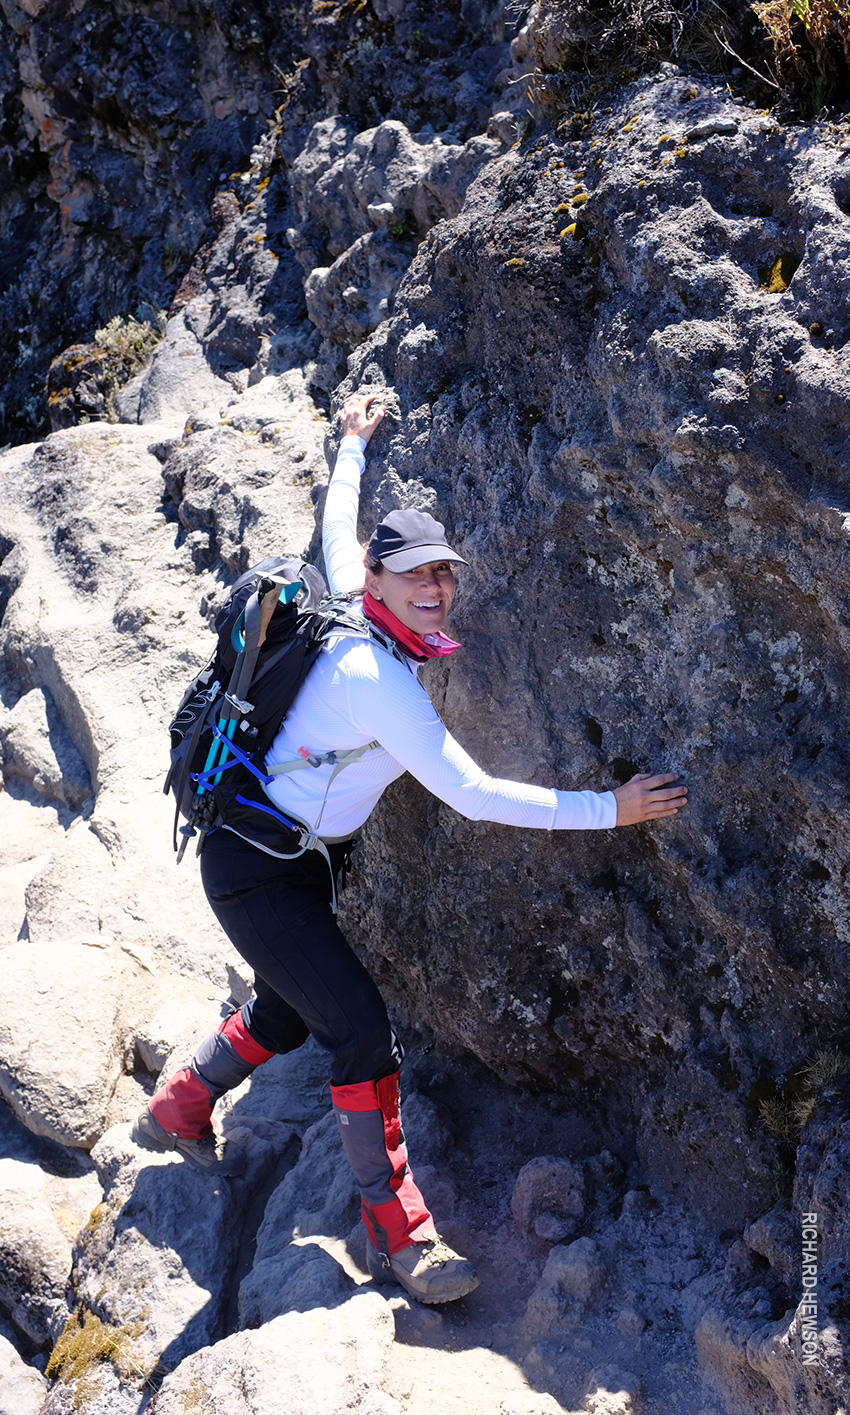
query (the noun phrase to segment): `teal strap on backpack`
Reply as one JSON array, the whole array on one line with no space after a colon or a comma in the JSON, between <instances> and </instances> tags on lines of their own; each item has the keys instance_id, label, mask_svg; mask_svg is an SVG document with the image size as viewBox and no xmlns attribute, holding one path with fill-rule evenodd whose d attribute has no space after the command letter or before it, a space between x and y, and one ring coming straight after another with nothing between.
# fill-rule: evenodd
<instances>
[{"instance_id":1,"label":"teal strap on backpack","mask_svg":"<svg viewBox=\"0 0 850 1415\"><path fill-rule=\"evenodd\" d=\"M218 766L223 769L229 755L226 738L232 741L239 718L252 707L246 700L268 624L278 602L290 603L301 588L301 580L290 582L278 576L267 576L264 581L265 593L258 590L252 595L232 630L231 641L238 655L218 723L219 730L224 736L213 739L204 768L205 774ZM211 781L212 788L220 782L220 774ZM199 784L198 795L203 795L206 788Z\"/></svg>"}]
</instances>

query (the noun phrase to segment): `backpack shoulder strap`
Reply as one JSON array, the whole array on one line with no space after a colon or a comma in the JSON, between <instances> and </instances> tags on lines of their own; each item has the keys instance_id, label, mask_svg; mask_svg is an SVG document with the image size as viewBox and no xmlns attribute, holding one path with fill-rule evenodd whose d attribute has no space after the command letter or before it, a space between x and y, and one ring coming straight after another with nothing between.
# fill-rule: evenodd
<instances>
[{"instance_id":1,"label":"backpack shoulder strap","mask_svg":"<svg viewBox=\"0 0 850 1415\"><path fill-rule=\"evenodd\" d=\"M352 601L357 596L341 595L330 598L322 604L317 612L327 619L327 626L322 635L323 641L331 636L336 630L350 637L356 637L371 641L398 660L411 672L415 671L410 662L392 638L364 616L354 609Z\"/></svg>"}]
</instances>

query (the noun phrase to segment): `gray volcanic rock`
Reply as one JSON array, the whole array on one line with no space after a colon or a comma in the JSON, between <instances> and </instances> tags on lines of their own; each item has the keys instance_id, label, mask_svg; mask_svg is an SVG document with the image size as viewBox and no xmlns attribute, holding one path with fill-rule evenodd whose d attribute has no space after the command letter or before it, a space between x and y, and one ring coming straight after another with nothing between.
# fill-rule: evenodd
<instances>
[{"instance_id":1,"label":"gray volcanic rock","mask_svg":"<svg viewBox=\"0 0 850 1415\"><path fill-rule=\"evenodd\" d=\"M45 940L20 940L2 947L3 978L7 990L0 999L0 1092L25 1127L34 1134L76 1149L90 1149L109 1126L134 1116L152 1089L152 1077L178 1055L188 1060L199 1041L218 1025L223 1010L213 1007L208 984L189 981L169 970L151 949L126 941L121 947L97 937L59 938ZM26 1016L22 1018L20 998L27 998Z\"/></svg>"},{"instance_id":2,"label":"gray volcanic rock","mask_svg":"<svg viewBox=\"0 0 850 1415\"><path fill-rule=\"evenodd\" d=\"M458 213L470 183L499 150L499 142L481 136L448 145L438 136L410 133L401 122L390 120L355 136L342 118L327 118L316 124L291 169L292 194L300 220L286 236L307 275L304 288L309 318L329 341L352 348L374 330L390 313L398 284L412 257L416 243L440 220ZM336 257L332 265L322 265L323 253Z\"/></svg>"},{"instance_id":3,"label":"gray volcanic rock","mask_svg":"<svg viewBox=\"0 0 850 1415\"><path fill-rule=\"evenodd\" d=\"M581 1170L567 1159L539 1156L524 1165L514 1186L511 1203L512 1215L517 1226L527 1234L535 1231L541 1238L562 1239L571 1234L584 1213L584 1179Z\"/></svg>"},{"instance_id":4,"label":"gray volcanic rock","mask_svg":"<svg viewBox=\"0 0 850 1415\"><path fill-rule=\"evenodd\" d=\"M551 1249L540 1279L528 1302L525 1315L525 1327L532 1338L553 1337L566 1328L579 1325L588 1301L599 1295L605 1276L605 1269L596 1244L588 1237L583 1237L568 1245L557 1245Z\"/></svg>"},{"instance_id":5,"label":"gray volcanic rock","mask_svg":"<svg viewBox=\"0 0 850 1415\"><path fill-rule=\"evenodd\" d=\"M24 1333L26 1353L56 1339L68 1314L67 1291L71 1275L73 1246L78 1234L103 1194L91 1160L80 1149L69 1149L28 1132L4 1104L0 1103L0 1250L0 1302L15 1326L0 1321L0 1333L6 1340ZM11 1372L0 1374L0 1405L17 1388ZM7 1391L6 1378L12 1383Z\"/></svg>"},{"instance_id":6,"label":"gray volcanic rock","mask_svg":"<svg viewBox=\"0 0 850 1415\"><path fill-rule=\"evenodd\" d=\"M0 1299L18 1327L38 1346L59 1333L67 1316L65 1289L70 1276L72 1245L70 1236L60 1225L44 1193L46 1178L37 1166L11 1159L1 1159L0 1167Z\"/></svg>"},{"instance_id":7,"label":"gray volcanic rock","mask_svg":"<svg viewBox=\"0 0 850 1415\"><path fill-rule=\"evenodd\" d=\"M105 1133L93 1153L105 1194L81 1235L74 1256L74 1292L78 1313L93 1313L99 1321L122 1334L127 1362L117 1364L125 1387L138 1387L161 1360L168 1367L222 1335L229 1295L229 1286L243 1233L240 1215L250 1210L244 1196L267 1181L292 1139L292 1131L259 1125L253 1129L232 1127L235 1139L249 1151L249 1164L239 1181L228 1181L197 1171L176 1156L144 1152L129 1143L127 1127L118 1126Z\"/></svg>"},{"instance_id":8,"label":"gray volcanic rock","mask_svg":"<svg viewBox=\"0 0 850 1415\"><path fill-rule=\"evenodd\" d=\"M802 1058L844 1023L844 992L837 960L848 927L841 889L846 605L837 588L847 553L841 498L848 467L841 434L850 388L844 356L845 183L840 152L827 133L787 136L755 115L675 77L627 88L578 141L541 136L497 161L469 191L463 212L431 233L401 285L395 314L353 358L347 385L394 389L399 420L383 424L370 451L362 531L390 505L432 500L469 563L453 623L466 651L429 674L447 722L488 771L547 784L605 789L640 768L684 773L692 801L683 819L612 836L547 837L461 821L407 782L386 795L366 842L357 910L364 949L405 1011L440 1009L440 1029L509 1076L538 1078L577 1097L612 1085L636 1104L642 1157L655 1193L689 1195L718 1228L736 1228L771 1205L771 1141L745 1103L750 1088ZM733 111L739 130L676 147L677 136Z\"/></svg>"},{"instance_id":9,"label":"gray volcanic rock","mask_svg":"<svg viewBox=\"0 0 850 1415\"><path fill-rule=\"evenodd\" d=\"M0 1335L0 1415L41 1415L47 1384L43 1376L36 1370L24 1362L9 1341Z\"/></svg>"},{"instance_id":10,"label":"gray volcanic rock","mask_svg":"<svg viewBox=\"0 0 850 1415\"><path fill-rule=\"evenodd\" d=\"M249 1080L221 1100L218 1113L222 1116L232 1113L238 1122L260 1116L306 1133L323 1117L327 1101L325 1091L328 1075L328 1057L310 1037L305 1044L292 1053L272 1057L253 1073Z\"/></svg>"},{"instance_id":11,"label":"gray volcanic rock","mask_svg":"<svg viewBox=\"0 0 850 1415\"><path fill-rule=\"evenodd\" d=\"M118 1006L126 990L132 986L133 969L128 958L116 948L106 948L102 941L85 942L64 940L38 942L22 941L6 945L2 951L4 986L0 999L0 1092L31 1131L66 1144L90 1149L105 1127L109 1101L121 1068L115 1037ZM93 998L97 998L98 1025L92 1025ZM26 1020L22 1019L20 998L27 998Z\"/></svg>"},{"instance_id":12,"label":"gray volcanic rock","mask_svg":"<svg viewBox=\"0 0 850 1415\"><path fill-rule=\"evenodd\" d=\"M87 768L54 706L48 689L35 689L19 699L0 727L0 741L3 747L3 777L7 782L17 777L32 784L37 793L72 810L78 810L93 794Z\"/></svg>"},{"instance_id":13,"label":"gray volcanic rock","mask_svg":"<svg viewBox=\"0 0 850 1415\"><path fill-rule=\"evenodd\" d=\"M781 1415L802 1409L815 1415L826 1415L848 1399L850 1389L844 1351L848 1335L847 1277L850 1249L844 1196L848 1177L848 1130L845 1083L827 1090L821 1106L802 1132L796 1154L796 1171L792 1200L776 1206L747 1229L744 1236L748 1247L770 1263L768 1273L741 1258L736 1272L730 1262L721 1296L725 1300L707 1309L696 1333L702 1363L729 1399L736 1400L747 1390L764 1400L766 1384ZM813 1300L816 1310L815 1358L811 1360L810 1333ZM803 1251L803 1236L811 1241Z\"/></svg>"},{"instance_id":14,"label":"gray volcanic rock","mask_svg":"<svg viewBox=\"0 0 850 1415\"><path fill-rule=\"evenodd\" d=\"M199 339L187 324L187 310L180 310L169 322L162 342L155 351L149 366L128 383L115 400L122 421L150 423L160 419L181 418L185 421L189 410L216 400L226 401L231 393L230 385L212 371L205 357Z\"/></svg>"},{"instance_id":15,"label":"gray volcanic rock","mask_svg":"<svg viewBox=\"0 0 850 1415\"><path fill-rule=\"evenodd\" d=\"M138 1392L122 1385L120 1376L112 1364L104 1360L94 1360L88 1364L83 1375L70 1381L58 1380L50 1388L39 1415L75 1415L82 1407L94 1415L136 1415L139 1403Z\"/></svg>"},{"instance_id":16,"label":"gray volcanic rock","mask_svg":"<svg viewBox=\"0 0 850 1415\"><path fill-rule=\"evenodd\" d=\"M402 1405L393 1397L393 1320L387 1304L375 1293L365 1292L334 1308L290 1313L265 1324L258 1330L240 1332L188 1358L167 1379L147 1408L154 1415L182 1415L190 1401L200 1400L216 1410L236 1409L237 1399L246 1415L276 1415L281 1408L281 1380L285 1381L287 1415L342 1415L353 1408L375 1415L401 1415Z\"/></svg>"},{"instance_id":17,"label":"gray volcanic rock","mask_svg":"<svg viewBox=\"0 0 850 1415\"><path fill-rule=\"evenodd\" d=\"M221 567L235 575L286 544L295 554L305 549L312 532L311 487L327 475L320 443L326 424L306 391L302 374L295 369L277 378L268 375L238 399L232 397L215 410L201 407L189 423L190 436L174 446L163 466L166 504L176 509L196 568ZM282 498L282 482L288 489Z\"/></svg>"},{"instance_id":18,"label":"gray volcanic rock","mask_svg":"<svg viewBox=\"0 0 850 1415\"><path fill-rule=\"evenodd\" d=\"M323 421L296 372L257 382L231 427L227 409L237 396L231 386L206 430L181 440L182 422L118 428L96 425L56 433L42 445L6 456L2 510L3 657L0 663L0 725L6 790L0 796L0 888L3 900L4 992L0 1010L0 1088L27 1126L67 1144L90 1148L108 1125L139 1108L145 1077L132 1081L135 1036L142 1038L170 988L173 1003L195 1000L191 987L171 983L173 964L207 983L207 1031L217 1020L210 980L226 999L234 956L210 918L191 862L177 876L170 845L171 813L160 792L168 755L163 731L187 682L211 653L192 560L207 570L207 611L223 597L227 558L233 566L285 548L304 551L313 529L310 483L319 461ZM141 1064L150 1066L160 1054L141 1048ZM239 490L223 485L226 475L238 478ZM20 998L27 997L27 1020L22 1022Z\"/></svg>"},{"instance_id":19,"label":"gray volcanic rock","mask_svg":"<svg viewBox=\"0 0 850 1415\"><path fill-rule=\"evenodd\" d=\"M175 872L170 844L171 813L160 792L168 757L163 732L187 683L212 652L193 561L206 571L204 612L222 600L230 566L286 549L304 551L314 529L309 485L320 458L323 421L297 373L259 382L244 411L260 418L260 434L249 416L244 430L228 426L227 409L237 395L231 387L204 432L182 439L183 421L120 428L94 424L57 433L36 448L8 455L1 513L4 556L0 576L6 588L0 719L9 789L0 797L0 817L8 834L1 863L10 870L9 896L22 904L11 938L23 932L38 942L77 935L146 947L197 976L217 979L226 998L229 950L211 922L192 863ZM27 790L40 811L23 808Z\"/></svg>"},{"instance_id":20,"label":"gray volcanic rock","mask_svg":"<svg viewBox=\"0 0 850 1415\"><path fill-rule=\"evenodd\" d=\"M319 1265L319 1273L307 1272L308 1292L322 1292L325 1306L346 1289L345 1277L327 1255L295 1246L292 1241L313 1235L344 1237L359 1219L359 1202L351 1172L340 1143L336 1118L330 1113L306 1132L300 1159L269 1198L257 1237L256 1254L251 1272L242 1282L239 1295L240 1323L245 1326L258 1326L285 1311L301 1307L300 1295L305 1281L305 1267Z\"/></svg>"},{"instance_id":21,"label":"gray volcanic rock","mask_svg":"<svg viewBox=\"0 0 850 1415\"><path fill-rule=\"evenodd\" d=\"M291 161L317 116L348 113L359 131L389 117L417 130L436 119L454 127L454 141L482 132L491 110L492 84L507 56L503 7L491 0L433 6L315 6L284 6L265 0L250 6L167 0L150 13L99 0L79 12L55 0L3 0L4 42L0 60L4 105L0 120L0 158L6 178L0 198L0 262L4 276L0 293L0 341L7 378L0 418L17 440L32 436L45 422L44 379L52 359L69 345L84 341L116 314L135 317L155 327L174 297L181 308L215 264L216 233L223 223L222 201L249 208L258 195L250 183L251 151L286 125L286 159ZM252 290L231 288L216 312L218 353L227 372L252 364L262 323L281 291L278 279L270 301L263 297L269 274ZM268 262L291 260L282 231L293 224L285 182L277 172L272 194L278 220ZM98 389L87 386L76 401L76 415L98 407ZM295 320L305 318L303 294L299 284L291 290ZM76 400L61 386L54 391L65 416ZM239 259L244 268L254 264L247 246Z\"/></svg>"}]
</instances>

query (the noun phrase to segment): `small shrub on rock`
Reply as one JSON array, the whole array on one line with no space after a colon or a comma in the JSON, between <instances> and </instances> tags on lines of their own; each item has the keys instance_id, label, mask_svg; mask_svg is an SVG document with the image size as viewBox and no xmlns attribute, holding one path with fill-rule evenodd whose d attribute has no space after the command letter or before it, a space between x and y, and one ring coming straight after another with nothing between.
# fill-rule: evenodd
<instances>
[{"instance_id":1,"label":"small shrub on rock","mask_svg":"<svg viewBox=\"0 0 850 1415\"><path fill-rule=\"evenodd\" d=\"M773 48L773 59L777 77L797 100L805 116L819 112L824 105L845 101L850 97L850 10L836 0L762 0L751 7L764 26Z\"/></svg>"},{"instance_id":2,"label":"small shrub on rock","mask_svg":"<svg viewBox=\"0 0 850 1415\"><path fill-rule=\"evenodd\" d=\"M155 324L117 316L96 332L92 341L67 348L52 361L48 371L46 393L51 432L95 420L118 422L114 398L121 387L145 366L164 331L164 315L159 315Z\"/></svg>"}]
</instances>

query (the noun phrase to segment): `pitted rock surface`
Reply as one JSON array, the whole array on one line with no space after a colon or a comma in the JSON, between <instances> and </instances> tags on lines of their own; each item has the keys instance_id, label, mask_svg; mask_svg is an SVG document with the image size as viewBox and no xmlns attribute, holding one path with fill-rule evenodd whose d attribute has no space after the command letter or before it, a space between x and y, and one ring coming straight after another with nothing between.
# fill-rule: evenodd
<instances>
[{"instance_id":1,"label":"pitted rock surface","mask_svg":"<svg viewBox=\"0 0 850 1415\"><path fill-rule=\"evenodd\" d=\"M846 606L837 590L848 542L839 498L847 467L840 435L848 391L843 346L843 155L830 141L783 133L740 109L736 136L713 136L669 157L658 140L718 106L712 94L680 103L681 80L632 86L582 141L539 140L498 160L499 176L471 188L462 214L430 234L397 295L402 308L353 359L350 385L394 386L400 417L377 435L367 474L363 526L389 503L419 500L426 486L470 565L454 622L467 651L431 675L450 726L494 774L601 789L640 769L676 770L690 783L692 805L682 820L611 837L543 838L460 821L408 783L393 789L367 841L372 889L358 904L364 936L420 1007L439 995L442 1024L509 1075L536 1074L577 1094L614 1078L641 1096L644 1158L667 1193L695 1184L731 1217L718 1175L734 1164L742 1216L768 1201L769 1140L744 1103L765 1061L816 1050L818 1027L840 1028L844 989L834 964L848 925L841 889L841 686L846 668ZM800 260L786 288L771 292L768 278L786 249ZM417 858L418 889L402 889L391 859ZM457 943L435 956L432 939L447 932Z\"/></svg>"}]
</instances>

